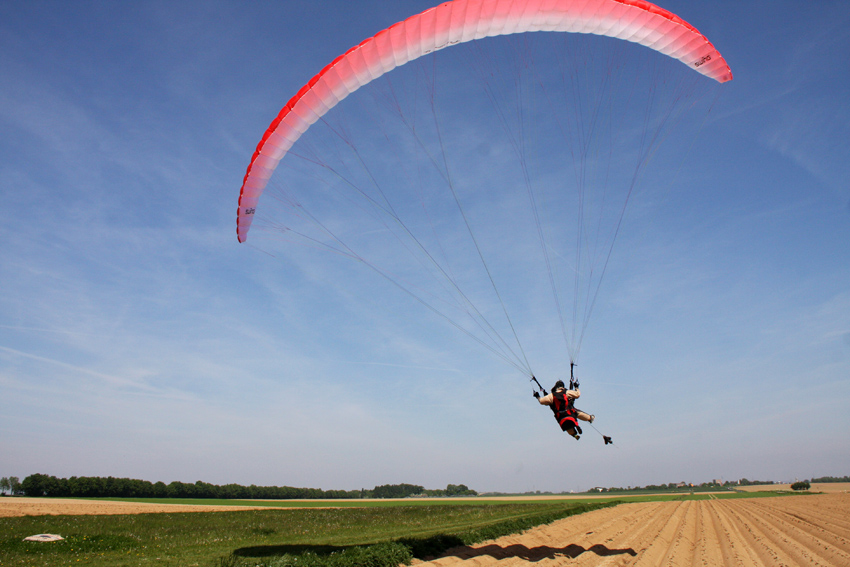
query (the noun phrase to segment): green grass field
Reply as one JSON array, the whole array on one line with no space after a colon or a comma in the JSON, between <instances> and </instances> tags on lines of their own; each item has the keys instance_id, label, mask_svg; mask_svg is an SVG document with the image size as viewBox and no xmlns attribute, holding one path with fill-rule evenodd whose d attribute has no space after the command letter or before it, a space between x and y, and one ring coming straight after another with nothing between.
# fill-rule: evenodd
<instances>
[{"instance_id":1,"label":"green grass field","mask_svg":"<svg viewBox=\"0 0 850 567\"><path fill-rule=\"evenodd\" d=\"M467 544L520 531L570 515L624 501L634 501L746 497L756 495L716 494L643 495L633 498L581 500L549 500L526 502L437 500L429 501L344 501L345 505L334 509L304 508L222 512L166 513L108 516L45 516L0 518L0 566L54 566L76 564L110 567L147 565L183 567L288 566L299 557L298 565L385 565L380 560L363 553L384 557L391 565L410 560L410 554L421 557L437 553L454 545ZM264 502L193 500L165 500L175 504L258 505ZM65 537L65 541L54 543L24 542L22 538L39 533L56 533ZM371 548L374 544L387 544L391 547ZM269 505L280 506L282 502L265 502ZM327 506L328 501L314 503Z\"/></svg>"}]
</instances>

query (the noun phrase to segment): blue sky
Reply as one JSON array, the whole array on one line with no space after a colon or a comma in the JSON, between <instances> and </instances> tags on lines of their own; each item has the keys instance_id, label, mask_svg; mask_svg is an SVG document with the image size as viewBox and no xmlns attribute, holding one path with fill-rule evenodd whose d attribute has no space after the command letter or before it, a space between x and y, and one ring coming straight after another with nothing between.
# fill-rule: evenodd
<instances>
[{"instance_id":1,"label":"blue sky","mask_svg":"<svg viewBox=\"0 0 850 567\"><path fill-rule=\"evenodd\" d=\"M630 207L580 353L581 405L618 444L607 448L593 430L579 442L566 437L532 397L527 378L363 267L254 229L247 244L236 243L235 215L239 186L258 139L284 103L319 69L360 40L432 4L407 0L394 2L126 3L3 2L0 6L0 418L0 474L23 477L35 473L349 489L404 482L435 488L459 482L481 491L567 490L741 477L779 480L850 474L850 109L850 76L844 55L850 52L850 8L842 1L661 2L707 35L732 66L736 78L725 86L670 187L638 193ZM535 371L547 387L569 370L546 326L520 316ZM539 291L506 283L504 289L523 313Z\"/></svg>"}]
</instances>

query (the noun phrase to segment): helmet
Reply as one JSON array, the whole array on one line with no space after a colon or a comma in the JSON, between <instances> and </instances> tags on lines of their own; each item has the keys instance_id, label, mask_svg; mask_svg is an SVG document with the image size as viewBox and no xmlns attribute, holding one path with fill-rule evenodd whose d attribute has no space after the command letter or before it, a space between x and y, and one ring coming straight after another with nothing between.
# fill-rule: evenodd
<instances>
[{"instance_id":1,"label":"helmet","mask_svg":"<svg viewBox=\"0 0 850 567\"><path fill-rule=\"evenodd\" d=\"M558 389L561 388L565 388L565 385L563 381L562 380L558 380L555 384L552 389L553 391Z\"/></svg>"}]
</instances>

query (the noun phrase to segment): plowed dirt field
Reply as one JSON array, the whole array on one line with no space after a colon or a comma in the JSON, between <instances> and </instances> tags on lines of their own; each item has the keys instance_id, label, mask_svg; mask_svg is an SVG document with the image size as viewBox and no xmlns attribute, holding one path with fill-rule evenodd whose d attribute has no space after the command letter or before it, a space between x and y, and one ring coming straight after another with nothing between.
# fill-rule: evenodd
<instances>
[{"instance_id":1,"label":"plowed dirt field","mask_svg":"<svg viewBox=\"0 0 850 567\"><path fill-rule=\"evenodd\" d=\"M452 549L441 558L419 563L418 567L436 566L459 567L534 565L540 567L563 565L578 566L706 567L801 566L850 567L850 494L830 494L744 499L643 503L630 503L568 518L515 535L471 546Z\"/></svg>"}]
</instances>

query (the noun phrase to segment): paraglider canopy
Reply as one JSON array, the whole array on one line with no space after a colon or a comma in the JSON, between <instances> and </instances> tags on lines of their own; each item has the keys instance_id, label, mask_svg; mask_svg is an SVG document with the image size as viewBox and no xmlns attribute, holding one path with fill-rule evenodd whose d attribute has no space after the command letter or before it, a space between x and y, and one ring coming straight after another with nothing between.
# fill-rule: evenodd
<instances>
[{"instance_id":1,"label":"paraglider canopy","mask_svg":"<svg viewBox=\"0 0 850 567\"><path fill-rule=\"evenodd\" d=\"M424 11L377 33L338 57L318 73L291 98L265 132L252 157L241 187L237 215L237 235L240 242L245 242L262 193L279 162L303 133L323 115L357 89L399 66L428 54L458 44L487 37L536 31L567 32L602 35L637 43L678 60L704 75L720 82L732 80L732 74L728 64L707 38L694 27L673 13L642 0L455 0Z\"/></svg>"}]
</instances>

